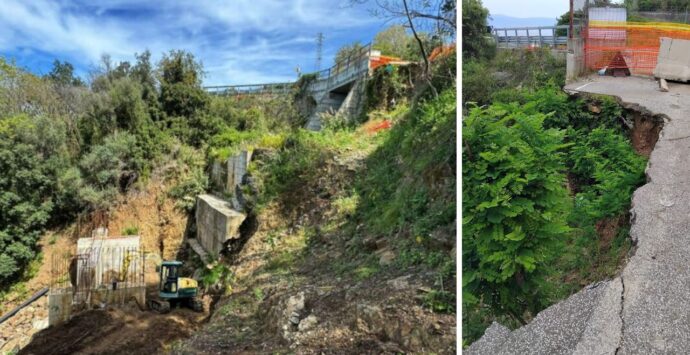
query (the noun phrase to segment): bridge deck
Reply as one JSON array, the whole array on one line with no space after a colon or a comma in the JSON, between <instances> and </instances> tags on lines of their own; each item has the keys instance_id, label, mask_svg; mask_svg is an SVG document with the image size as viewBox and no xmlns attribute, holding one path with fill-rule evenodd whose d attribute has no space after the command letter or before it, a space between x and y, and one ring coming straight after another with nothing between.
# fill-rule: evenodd
<instances>
[{"instance_id":1,"label":"bridge deck","mask_svg":"<svg viewBox=\"0 0 690 355\"><path fill-rule=\"evenodd\" d=\"M317 72L304 75L316 75L316 80L310 84L309 89L315 96L320 96L324 93L343 86L353 81L369 71L371 59L381 55L379 51L372 51L370 43L359 51L340 61L330 68ZM287 82L285 83L275 83L236 85L207 86L203 88L210 93L221 95L244 95L267 94L288 94L294 86L295 82Z\"/></svg>"}]
</instances>

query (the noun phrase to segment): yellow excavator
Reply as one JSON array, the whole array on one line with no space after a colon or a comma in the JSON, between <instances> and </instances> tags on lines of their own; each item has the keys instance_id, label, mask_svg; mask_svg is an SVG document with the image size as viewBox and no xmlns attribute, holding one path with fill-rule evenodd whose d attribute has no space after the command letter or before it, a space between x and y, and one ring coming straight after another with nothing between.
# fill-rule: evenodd
<instances>
[{"instance_id":1,"label":"yellow excavator","mask_svg":"<svg viewBox=\"0 0 690 355\"><path fill-rule=\"evenodd\" d=\"M198 298L198 293L199 289L197 281L191 278L179 277L179 270L183 263L179 261L163 261L160 267L157 268L160 274L160 280L157 299L149 299L147 303L150 309L159 313L166 313L170 311L171 307L180 306L185 306L199 312L203 312L203 304Z\"/></svg>"}]
</instances>

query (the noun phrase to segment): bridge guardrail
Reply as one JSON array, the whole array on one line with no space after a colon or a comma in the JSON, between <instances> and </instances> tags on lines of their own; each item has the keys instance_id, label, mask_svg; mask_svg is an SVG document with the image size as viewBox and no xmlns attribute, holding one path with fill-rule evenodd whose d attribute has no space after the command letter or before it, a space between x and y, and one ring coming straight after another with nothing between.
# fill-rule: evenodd
<instances>
[{"instance_id":1,"label":"bridge guardrail","mask_svg":"<svg viewBox=\"0 0 690 355\"><path fill-rule=\"evenodd\" d=\"M243 85L231 85L209 86L204 87L205 90L212 94L227 95L241 95L264 94L284 94L289 92L294 84L294 82L285 82L283 83L251 84Z\"/></svg>"},{"instance_id":2,"label":"bridge guardrail","mask_svg":"<svg viewBox=\"0 0 690 355\"><path fill-rule=\"evenodd\" d=\"M514 27L506 28L493 28L491 33L499 47L508 48L520 47L534 45L555 47L559 45L566 45L569 37L569 25L559 25L555 26ZM558 30L565 30L566 35L562 36L558 35ZM573 29L579 32L579 25Z\"/></svg>"},{"instance_id":3,"label":"bridge guardrail","mask_svg":"<svg viewBox=\"0 0 690 355\"><path fill-rule=\"evenodd\" d=\"M306 75L315 75L316 79L309 87L309 91L316 92L326 91L339 86L349 81L354 77L360 75L364 72L368 71L370 58L372 53L371 42L362 47L357 53L350 55L329 68L316 72L305 74ZM288 83L277 83L259 84L237 85L205 86L204 89L210 93L222 95L263 94L284 94L289 92L295 83L293 81Z\"/></svg>"}]
</instances>

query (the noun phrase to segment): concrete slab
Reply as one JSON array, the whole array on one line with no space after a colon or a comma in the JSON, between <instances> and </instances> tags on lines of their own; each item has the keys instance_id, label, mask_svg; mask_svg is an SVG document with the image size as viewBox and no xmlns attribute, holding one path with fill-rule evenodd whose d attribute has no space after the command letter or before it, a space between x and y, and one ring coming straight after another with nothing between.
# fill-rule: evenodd
<instances>
[{"instance_id":1,"label":"concrete slab","mask_svg":"<svg viewBox=\"0 0 690 355\"><path fill-rule=\"evenodd\" d=\"M240 238L240 226L245 219L246 215L233 209L230 202L216 196L208 194L198 195L196 213L197 233L197 239L203 248L208 252L212 254L219 255L223 249L224 244L229 240Z\"/></svg>"},{"instance_id":2,"label":"concrete slab","mask_svg":"<svg viewBox=\"0 0 690 355\"><path fill-rule=\"evenodd\" d=\"M540 313L531 323L512 332L507 340L497 338L502 344L499 351L477 353L492 353L573 354L682 354L690 351L690 313L687 309L690 301L690 178L690 85L669 82L670 93L661 92L655 79L636 77L619 78L594 76L565 86L566 91L573 93L589 93L616 96L624 106L665 118L665 124L648 163L646 171L648 182L633 194L631 237L636 244L634 253L618 279L606 283L596 297L590 290L582 291ZM592 307L586 312L582 307ZM492 340L481 338L484 343Z\"/></svg>"},{"instance_id":3,"label":"concrete slab","mask_svg":"<svg viewBox=\"0 0 690 355\"><path fill-rule=\"evenodd\" d=\"M658 78L663 78L668 80L681 81L686 81L690 80L690 40L666 38L662 37L656 66L654 70L654 76Z\"/></svg>"},{"instance_id":4,"label":"concrete slab","mask_svg":"<svg viewBox=\"0 0 690 355\"><path fill-rule=\"evenodd\" d=\"M585 342L581 349L601 349L597 339L607 336L607 332L597 333L598 330L605 330L605 327L589 327L589 320L602 309L599 305L615 305L616 299L620 305L620 282L603 282L589 286L571 297L548 308L537 315L529 324L514 331L507 336L504 331L488 330L482 338L467 349L464 353L469 354L571 354L577 349L579 343ZM619 308L611 307L595 317L607 320L612 315L617 318ZM600 354L608 352L588 352L588 354ZM616 346L618 338L614 338Z\"/></svg>"}]
</instances>

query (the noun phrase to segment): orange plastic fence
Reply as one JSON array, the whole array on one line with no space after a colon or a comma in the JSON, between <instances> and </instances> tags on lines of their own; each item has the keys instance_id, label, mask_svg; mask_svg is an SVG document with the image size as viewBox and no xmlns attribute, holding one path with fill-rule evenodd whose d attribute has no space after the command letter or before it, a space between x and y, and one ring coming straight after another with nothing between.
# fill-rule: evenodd
<instances>
[{"instance_id":1,"label":"orange plastic fence","mask_svg":"<svg viewBox=\"0 0 690 355\"><path fill-rule=\"evenodd\" d=\"M617 68L611 62L617 53L621 53L632 74L645 75L651 75L656 65L660 43L660 38L665 37L690 40L690 25L671 23L610 22L600 21L590 21L588 28L583 34L585 41L585 63L588 68L596 70L606 67Z\"/></svg>"},{"instance_id":2,"label":"orange plastic fence","mask_svg":"<svg viewBox=\"0 0 690 355\"><path fill-rule=\"evenodd\" d=\"M456 48L456 45L457 44L453 43L449 45L439 46L433 49L428 59L431 61L433 61L438 58L441 57L441 58L447 56L453 52Z\"/></svg>"},{"instance_id":3,"label":"orange plastic fence","mask_svg":"<svg viewBox=\"0 0 690 355\"><path fill-rule=\"evenodd\" d=\"M378 57L372 57L370 61L371 65L371 69L375 69L380 66L386 65L392 62L400 61L401 59L396 57L388 56L384 56L382 55Z\"/></svg>"}]
</instances>

